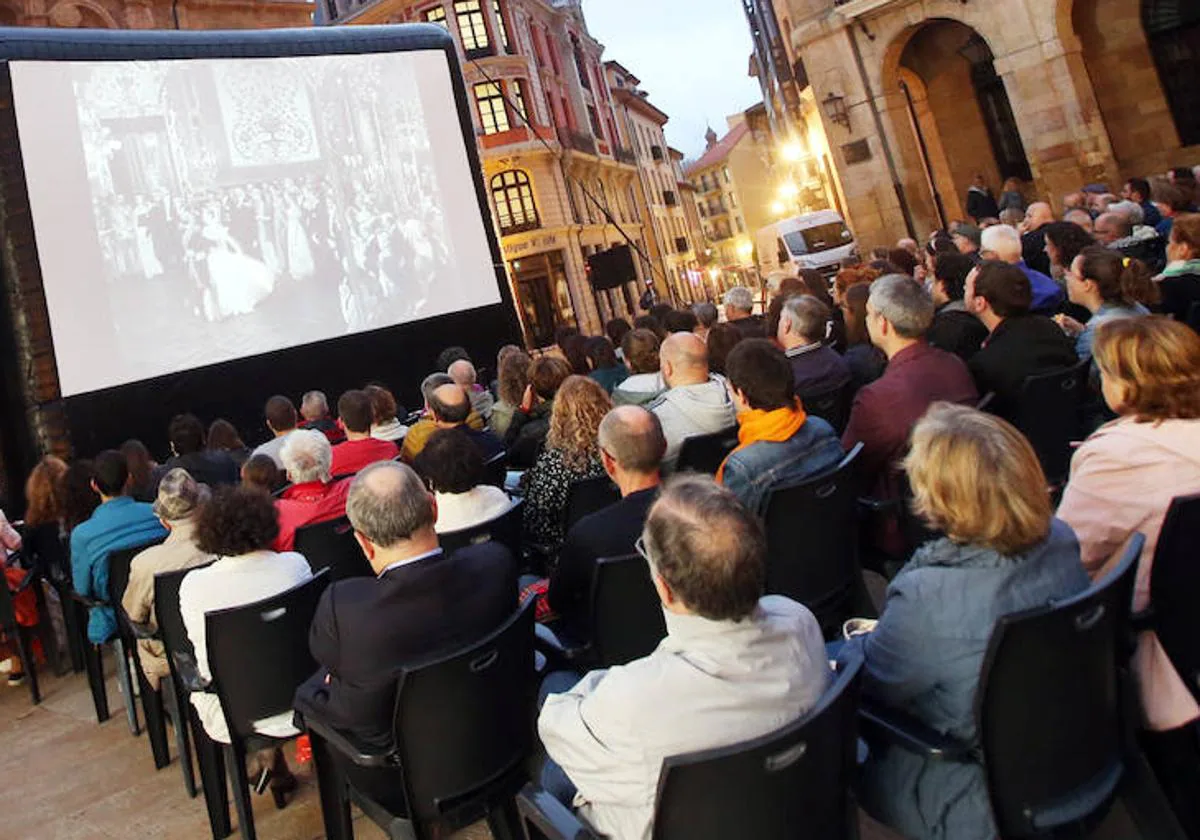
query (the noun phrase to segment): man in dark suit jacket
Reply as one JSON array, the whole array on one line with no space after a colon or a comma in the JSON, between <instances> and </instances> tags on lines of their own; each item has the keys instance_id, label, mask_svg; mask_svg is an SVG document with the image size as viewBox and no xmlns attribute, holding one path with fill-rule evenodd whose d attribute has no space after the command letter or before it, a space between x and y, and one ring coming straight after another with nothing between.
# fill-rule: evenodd
<instances>
[{"instance_id":1,"label":"man in dark suit jacket","mask_svg":"<svg viewBox=\"0 0 1200 840\"><path fill-rule=\"evenodd\" d=\"M936 307L933 322L925 337L932 346L953 353L967 362L979 350L988 334L986 327L971 313L966 310L964 298L966 279L976 262L966 255L952 252L937 255L931 289L931 296Z\"/></svg>"},{"instance_id":2,"label":"man in dark suit jacket","mask_svg":"<svg viewBox=\"0 0 1200 840\"><path fill-rule=\"evenodd\" d=\"M745 338L765 338L765 331L764 320L762 316L753 314L754 298L753 293L747 288L743 286L736 286L727 291L723 299L725 313L727 321L738 329Z\"/></svg>"},{"instance_id":3,"label":"man in dark suit jacket","mask_svg":"<svg viewBox=\"0 0 1200 840\"><path fill-rule=\"evenodd\" d=\"M858 391L842 441L847 452L860 442L865 445L860 458L860 471L865 487L879 497L892 497L896 491L889 480L889 469L906 453L911 429L934 401L945 401L961 404L974 404L979 397L965 363L955 355L932 347L923 338L933 320L934 304L919 283L904 275L887 275L873 282L867 304L866 321L871 341L889 357L888 365L882 377Z\"/></svg>"},{"instance_id":4,"label":"man in dark suit jacket","mask_svg":"<svg viewBox=\"0 0 1200 840\"><path fill-rule=\"evenodd\" d=\"M157 493L158 482L173 468L184 468L197 482L213 487L225 484L236 484L240 481L239 467L227 451L205 451L205 433L203 425L198 418L190 414L176 415L169 423L168 434L173 456L156 469L153 475L153 492Z\"/></svg>"},{"instance_id":5,"label":"man in dark suit jacket","mask_svg":"<svg viewBox=\"0 0 1200 840\"><path fill-rule=\"evenodd\" d=\"M310 630L310 650L321 669L297 690L295 705L301 713L317 716L365 747L385 748L391 744L397 676L406 665L474 643L498 628L515 609L518 588L515 563L509 551L495 542L472 546L445 557L435 531L436 503L412 468L397 462L381 462L365 468L354 480L347 499L347 512L358 542L376 574L377 578L351 578L331 584L320 599ZM389 806L403 806L400 786L388 783L365 791ZM370 781L349 769L356 784Z\"/></svg>"},{"instance_id":6,"label":"man in dark suit jacket","mask_svg":"<svg viewBox=\"0 0 1200 840\"><path fill-rule=\"evenodd\" d=\"M572 638L584 641L590 617L590 584L596 559L632 555L636 540L640 537L648 512L658 493L661 465L667 445L660 421L654 413L637 406L620 406L609 412L599 426L599 445L605 470L621 492L622 500L580 519L567 533L555 572L550 580L547 597L551 609L561 617L564 628Z\"/></svg>"},{"instance_id":7,"label":"man in dark suit jacket","mask_svg":"<svg viewBox=\"0 0 1200 840\"><path fill-rule=\"evenodd\" d=\"M1031 314L1032 290L1028 277L1017 266L996 261L985 261L968 276L965 295L966 307L980 320L990 333L983 346L969 361L970 370L981 393L993 392L995 396L988 410L1011 421L1015 414L1021 389L1026 378L1072 366L1078 361L1073 342L1051 318Z\"/></svg>"}]
</instances>

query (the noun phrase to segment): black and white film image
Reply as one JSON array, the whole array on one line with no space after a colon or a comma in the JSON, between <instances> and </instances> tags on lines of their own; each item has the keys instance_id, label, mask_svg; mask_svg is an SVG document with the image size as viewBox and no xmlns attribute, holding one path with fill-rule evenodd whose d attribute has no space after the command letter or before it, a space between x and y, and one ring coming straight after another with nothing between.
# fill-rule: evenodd
<instances>
[{"instance_id":1,"label":"black and white film image","mask_svg":"<svg viewBox=\"0 0 1200 840\"><path fill-rule=\"evenodd\" d=\"M394 54L197 62L164 61L80 65L72 74L92 205L119 352L132 371L151 353L156 372L168 372L409 321L461 308L451 287L458 274L416 76L397 65Z\"/></svg>"}]
</instances>

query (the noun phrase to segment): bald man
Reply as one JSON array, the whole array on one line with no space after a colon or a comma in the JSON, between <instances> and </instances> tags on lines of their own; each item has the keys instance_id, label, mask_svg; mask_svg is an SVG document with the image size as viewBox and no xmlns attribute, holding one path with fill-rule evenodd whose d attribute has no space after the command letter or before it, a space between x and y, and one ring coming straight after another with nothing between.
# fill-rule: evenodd
<instances>
[{"instance_id":1,"label":"bald man","mask_svg":"<svg viewBox=\"0 0 1200 840\"><path fill-rule=\"evenodd\" d=\"M687 437L721 431L734 425L736 421L734 406L723 379L710 374L706 343L693 333L676 333L667 337L660 348L660 371L668 389L646 407L660 419L667 446L664 468L669 472L673 470L683 442Z\"/></svg>"},{"instance_id":2,"label":"bald man","mask_svg":"<svg viewBox=\"0 0 1200 840\"><path fill-rule=\"evenodd\" d=\"M1047 202L1035 202L1027 207L1021 240L1022 250L1022 258L1029 267L1048 276L1051 270L1049 258L1045 251L1045 235L1042 227L1056 220L1053 211Z\"/></svg>"},{"instance_id":3,"label":"bald man","mask_svg":"<svg viewBox=\"0 0 1200 840\"><path fill-rule=\"evenodd\" d=\"M472 409L486 420L490 420L494 404L494 400L491 393L477 383L477 372L474 366L469 360L461 359L452 363L447 370L447 374L462 388L470 400Z\"/></svg>"},{"instance_id":4,"label":"bald man","mask_svg":"<svg viewBox=\"0 0 1200 840\"><path fill-rule=\"evenodd\" d=\"M549 606L563 620L572 638L584 638L590 623L588 609L592 572L597 558L625 556L634 552L634 544L641 533L649 510L657 496L661 478L660 470L667 445L659 419L643 407L629 405L613 408L600 424L598 437L604 468L621 492L622 500L578 521L567 534L547 591Z\"/></svg>"},{"instance_id":5,"label":"bald man","mask_svg":"<svg viewBox=\"0 0 1200 840\"><path fill-rule=\"evenodd\" d=\"M1125 214L1117 212L1106 212L1097 217L1094 224L1094 235L1099 243L1109 247L1119 240L1126 239L1132 235L1132 225L1129 219Z\"/></svg>"},{"instance_id":6,"label":"bald man","mask_svg":"<svg viewBox=\"0 0 1200 840\"><path fill-rule=\"evenodd\" d=\"M453 382L436 387L429 393L426 403L429 416L413 427L405 437L401 452L402 460L411 464L423 449L432 433L439 429L459 429L476 444L486 461L503 451L503 444L495 434L487 430L477 430L471 427L468 420L472 413L471 403L461 386Z\"/></svg>"}]
</instances>

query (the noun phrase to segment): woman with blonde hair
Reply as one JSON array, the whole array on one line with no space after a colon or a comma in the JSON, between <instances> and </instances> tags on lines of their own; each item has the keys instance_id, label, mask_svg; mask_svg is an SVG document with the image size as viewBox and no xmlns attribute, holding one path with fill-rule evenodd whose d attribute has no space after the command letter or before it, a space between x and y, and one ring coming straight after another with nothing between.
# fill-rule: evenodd
<instances>
[{"instance_id":1,"label":"woman with blonde hair","mask_svg":"<svg viewBox=\"0 0 1200 840\"><path fill-rule=\"evenodd\" d=\"M554 400L545 448L532 468L522 477L525 488L524 531L528 541L542 545L558 546L564 537L563 519L570 486L575 481L606 475L599 454L598 433L600 423L612 406L612 402L603 387L588 377L573 375L565 380Z\"/></svg>"},{"instance_id":2,"label":"woman with blonde hair","mask_svg":"<svg viewBox=\"0 0 1200 840\"><path fill-rule=\"evenodd\" d=\"M1173 497L1200 492L1200 337L1185 325L1160 316L1109 321L1097 328L1094 351L1105 400L1119 418L1094 432L1073 455L1070 477L1057 515L1074 527L1080 541L1084 566L1093 577L1101 577L1135 531L1147 538L1138 567L1134 593L1134 610L1150 607L1150 579L1154 554L1166 512ZM1145 718L1143 746L1189 837L1200 836L1200 752L1195 726L1200 709L1154 635L1149 630L1139 637L1134 662Z\"/></svg>"},{"instance_id":3,"label":"woman with blonde hair","mask_svg":"<svg viewBox=\"0 0 1200 840\"><path fill-rule=\"evenodd\" d=\"M1005 421L968 407L936 402L914 428L910 451L904 463L914 493L913 510L943 536L921 547L890 584L885 611L875 630L846 644L861 649L865 670L863 693L875 703L916 717L927 726L965 742L978 745L974 708L979 675L994 625L999 617L1074 595L1090 585L1070 526L1054 518L1045 477L1029 441ZM871 753L862 777L863 804L874 816L909 838L954 838L958 840L992 840L996 835L984 775L980 766L927 759L894 747Z\"/></svg>"}]
</instances>

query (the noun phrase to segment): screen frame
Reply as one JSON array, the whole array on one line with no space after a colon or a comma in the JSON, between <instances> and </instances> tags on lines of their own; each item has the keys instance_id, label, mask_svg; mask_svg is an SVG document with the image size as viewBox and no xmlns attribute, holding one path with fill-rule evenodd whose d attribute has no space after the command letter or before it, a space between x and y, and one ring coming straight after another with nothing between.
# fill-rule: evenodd
<instances>
[{"instance_id":1,"label":"screen frame","mask_svg":"<svg viewBox=\"0 0 1200 840\"><path fill-rule=\"evenodd\" d=\"M140 436L153 451L162 447L168 420L145 401L159 390L170 391L180 377L242 366L246 362L375 336L409 331L426 336L440 333L436 325L442 321L484 326L478 337L526 344L494 224L464 78L453 37L433 23L237 31L89 30L0 28L0 146L10 147L0 157L0 236L4 248L0 260L0 346L4 407L0 414L0 450L6 481L0 488L0 497L18 498L23 478L43 452L93 454L100 448L119 445L103 416L132 389L154 422L135 423L128 436ZM498 304L204 366L63 398L58 387L58 372L38 257L14 107L10 61L77 62L266 58L421 51L439 51L447 62L458 120L499 293ZM404 372L405 382L389 381L399 398L412 400L417 384L430 370L417 366ZM413 354L415 364L430 354L423 347ZM461 341L471 349L471 335L464 335ZM496 344L476 351L494 353Z\"/></svg>"}]
</instances>

